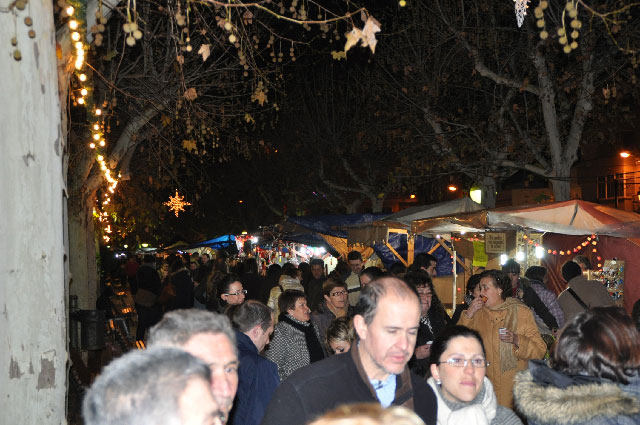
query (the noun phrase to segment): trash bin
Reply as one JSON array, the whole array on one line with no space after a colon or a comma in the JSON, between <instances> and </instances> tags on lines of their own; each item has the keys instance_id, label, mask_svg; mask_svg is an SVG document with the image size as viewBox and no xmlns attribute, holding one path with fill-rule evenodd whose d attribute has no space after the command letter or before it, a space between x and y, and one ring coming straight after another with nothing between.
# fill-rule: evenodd
<instances>
[{"instance_id":1,"label":"trash bin","mask_svg":"<svg viewBox=\"0 0 640 425\"><path fill-rule=\"evenodd\" d=\"M73 314L72 318L80 323L80 341L82 350L99 350L103 348L105 344L105 310L78 310Z\"/></svg>"}]
</instances>

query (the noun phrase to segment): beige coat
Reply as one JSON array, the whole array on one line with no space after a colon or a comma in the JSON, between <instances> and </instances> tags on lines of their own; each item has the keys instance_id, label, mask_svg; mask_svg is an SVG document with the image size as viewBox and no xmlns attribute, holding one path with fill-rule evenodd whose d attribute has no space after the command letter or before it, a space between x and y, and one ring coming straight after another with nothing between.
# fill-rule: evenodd
<instances>
[{"instance_id":1,"label":"beige coat","mask_svg":"<svg viewBox=\"0 0 640 425\"><path fill-rule=\"evenodd\" d=\"M279 284L271 289L269 298L267 304L274 312L274 324L278 322L279 315L280 313L278 303L278 299L282 292L280 288L281 286L283 290L298 290L304 293L304 288L298 279L286 275L282 275L279 280Z\"/></svg>"},{"instance_id":2,"label":"beige coat","mask_svg":"<svg viewBox=\"0 0 640 425\"><path fill-rule=\"evenodd\" d=\"M516 369L501 371L500 344L498 329L505 326L505 320L508 310L492 310L488 308L482 308L470 319L466 316L466 312L461 315L459 325L466 326L479 332L483 340L489 365L487 369L487 376L493 384L499 404L513 410L513 388L515 375L518 371L527 369L529 359L542 359L546 352L546 345L541 337L531 311L527 306L519 302L511 307L517 309L517 329L509 329L518 336L518 348L512 344L512 349L517 361Z\"/></svg>"},{"instance_id":3,"label":"beige coat","mask_svg":"<svg viewBox=\"0 0 640 425\"><path fill-rule=\"evenodd\" d=\"M601 282L593 280L588 280L583 274L570 280L568 284L588 307L609 306L613 305L614 301L606 288ZM578 314L585 310L572 295L566 289L558 297L558 302L563 312L566 324Z\"/></svg>"}]
</instances>

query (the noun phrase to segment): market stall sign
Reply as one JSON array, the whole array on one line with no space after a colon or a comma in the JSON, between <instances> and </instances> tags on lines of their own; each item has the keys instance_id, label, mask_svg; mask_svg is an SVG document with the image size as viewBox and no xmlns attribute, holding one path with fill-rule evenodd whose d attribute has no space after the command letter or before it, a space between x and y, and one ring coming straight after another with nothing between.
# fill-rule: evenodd
<instances>
[{"instance_id":1,"label":"market stall sign","mask_svg":"<svg viewBox=\"0 0 640 425\"><path fill-rule=\"evenodd\" d=\"M506 232L485 232L485 253L505 253L507 250L507 236Z\"/></svg>"}]
</instances>

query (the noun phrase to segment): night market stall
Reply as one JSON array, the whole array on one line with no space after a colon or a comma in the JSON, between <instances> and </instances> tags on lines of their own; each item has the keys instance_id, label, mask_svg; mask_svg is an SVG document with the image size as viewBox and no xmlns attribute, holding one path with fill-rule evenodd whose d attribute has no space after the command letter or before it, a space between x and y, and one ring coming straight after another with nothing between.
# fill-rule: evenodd
<instances>
[{"instance_id":1,"label":"night market stall","mask_svg":"<svg viewBox=\"0 0 640 425\"><path fill-rule=\"evenodd\" d=\"M513 257L525 267L539 263L549 268L551 280L549 286L557 292L564 290L565 284L561 279L559 270L563 263L579 254L590 256L595 272L592 277L601 279L607 286L614 299L629 311L634 302L640 297L640 287L635 277L640 273L640 263L634 259L640 257L640 215L580 200L574 200L528 206L502 208L417 220L412 223L412 232L421 235L446 234L455 239L468 241L470 234L483 239L485 250L506 259L508 255ZM490 267L497 268L495 261Z\"/></svg>"}]
</instances>

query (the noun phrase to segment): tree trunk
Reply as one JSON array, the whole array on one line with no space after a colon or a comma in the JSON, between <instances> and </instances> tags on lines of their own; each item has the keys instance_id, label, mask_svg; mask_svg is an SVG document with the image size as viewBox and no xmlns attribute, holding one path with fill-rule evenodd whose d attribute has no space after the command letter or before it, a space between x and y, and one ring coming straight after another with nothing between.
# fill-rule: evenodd
<instances>
[{"instance_id":1,"label":"tree trunk","mask_svg":"<svg viewBox=\"0 0 640 425\"><path fill-rule=\"evenodd\" d=\"M28 424L37 423L60 424L66 423L65 415L67 344L63 199L64 194L63 161L64 144L60 118L61 108L59 101L52 2L30 2L28 12L13 9L11 13L0 13L0 40L8 41L16 35L22 59L18 62L12 58L9 49L4 49L4 57L0 62L0 91L3 101L0 107L0 122L3 165L0 169L0 204L4 213L0 224L0 320L0 339L3 348L0 357L0 408L3 424ZM22 22L27 15L33 19L34 40L27 36L28 28Z\"/></svg>"},{"instance_id":2,"label":"tree trunk","mask_svg":"<svg viewBox=\"0 0 640 425\"><path fill-rule=\"evenodd\" d=\"M95 309L98 292L98 274L96 256L97 252L95 236L94 222L89 207L83 209L79 209L70 206L69 219L69 238L70 268L71 272L69 288L70 294L78 296L78 307L81 309Z\"/></svg>"},{"instance_id":3,"label":"tree trunk","mask_svg":"<svg viewBox=\"0 0 640 425\"><path fill-rule=\"evenodd\" d=\"M481 204L486 208L495 208L496 200L496 183L494 178L490 176L486 176L481 179L478 183L478 185L481 189Z\"/></svg>"},{"instance_id":4,"label":"tree trunk","mask_svg":"<svg viewBox=\"0 0 640 425\"><path fill-rule=\"evenodd\" d=\"M356 199L351 202L344 202L345 210L346 214L353 214L357 213L357 210L360 205L361 201L358 199Z\"/></svg>"},{"instance_id":5,"label":"tree trunk","mask_svg":"<svg viewBox=\"0 0 640 425\"><path fill-rule=\"evenodd\" d=\"M384 198L384 197L380 198L376 196L370 196L371 207L372 209L372 213L381 213L383 208Z\"/></svg>"},{"instance_id":6,"label":"tree trunk","mask_svg":"<svg viewBox=\"0 0 640 425\"><path fill-rule=\"evenodd\" d=\"M571 194L570 173L571 165L567 163L562 164L555 164L555 174L557 178L551 180L555 201L566 201L571 199Z\"/></svg>"}]
</instances>

